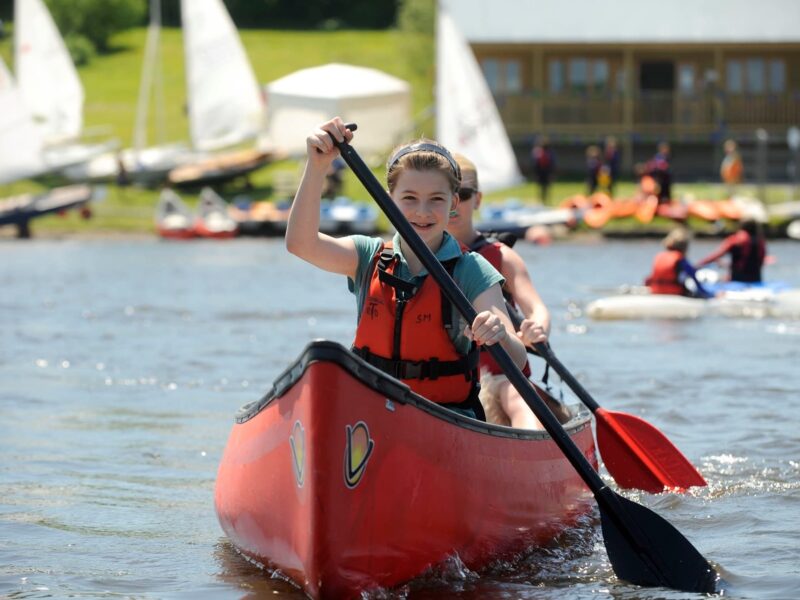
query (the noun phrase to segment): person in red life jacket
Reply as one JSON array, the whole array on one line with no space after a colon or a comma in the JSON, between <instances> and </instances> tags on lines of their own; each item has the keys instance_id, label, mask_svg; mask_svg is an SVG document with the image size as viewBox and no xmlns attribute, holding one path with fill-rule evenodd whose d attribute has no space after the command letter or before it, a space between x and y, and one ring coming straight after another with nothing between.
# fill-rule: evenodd
<instances>
[{"instance_id":1,"label":"person in red life jacket","mask_svg":"<svg viewBox=\"0 0 800 600\"><path fill-rule=\"evenodd\" d=\"M755 219L749 218L741 222L739 231L725 238L721 244L710 254L698 262L698 267L706 265L719 260L724 255L729 254L731 259L729 280L748 283L760 283L762 279L762 269L766 255L766 246L760 224Z\"/></svg>"},{"instance_id":2,"label":"person in red life jacket","mask_svg":"<svg viewBox=\"0 0 800 600\"><path fill-rule=\"evenodd\" d=\"M696 270L686 258L690 238L687 230L683 228L676 228L671 231L662 242L666 249L655 256L651 273L644 282L653 294L669 294L708 298L713 296L698 280L696 276ZM687 287L687 282L691 280L694 283Z\"/></svg>"},{"instance_id":3,"label":"person in red life jacket","mask_svg":"<svg viewBox=\"0 0 800 600\"><path fill-rule=\"evenodd\" d=\"M423 264L397 234L390 243L380 238L357 235L338 238L319 233L320 194L329 165L340 153L331 140L350 141L353 135L338 116L316 128L307 138L307 163L291 209L285 238L288 251L324 270L345 275L357 301L358 321L353 349L362 359L406 383L413 391L433 401L471 417L481 417L478 370L479 346L499 343L522 369L527 359L524 346L513 332L501 292L502 277L483 257L467 252L445 231L451 210L458 202L460 168L447 150L435 141L421 140L398 147L387 162L388 192L413 229L448 270L478 313L469 327L463 323Z\"/></svg>"},{"instance_id":4,"label":"person in red life jacket","mask_svg":"<svg viewBox=\"0 0 800 600\"><path fill-rule=\"evenodd\" d=\"M671 157L670 145L665 142L658 143L657 152L651 160L645 165L644 174L652 177L658 185L658 196L659 204L671 202L671 193L672 173L670 161Z\"/></svg>"},{"instance_id":5,"label":"person in red life jacket","mask_svg":"<svg viewBox=\"0 0 800 600\"><path fill-rule=\"evenodd\" d=\"M448 230L459 242L486 258L504 277L503 293L510 305L524 316L517 335L526 345L547 341L551 325L549 312L534 286L524 262L517 252L507 245L486 237L475 228L473 221L473 213L480 205L482 197L479 186L477 170L474 164L464 156L456 154L455 158L461 170L462 182L459 191L459 202L449 219ZM542 429L540 422L488 352L481 352L481 400L488 422L526 429ZM525 374L529 375L530 371L526 364Z\"/></svg>"}]
</instances>

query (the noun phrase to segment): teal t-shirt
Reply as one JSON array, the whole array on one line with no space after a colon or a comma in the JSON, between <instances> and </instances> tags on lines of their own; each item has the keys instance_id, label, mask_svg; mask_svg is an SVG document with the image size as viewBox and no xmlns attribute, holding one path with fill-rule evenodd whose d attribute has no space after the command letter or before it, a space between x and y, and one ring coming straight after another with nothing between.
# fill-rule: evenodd
<instances>
[{"instance_id":1,"label":"teal t-shirt","mask_svg":"<svg viewBox=\"0 0 800 600\"><path fill-rule=\"evenodd\" d=\"M495 284L504 284L504 278L487 260L477 253L470 252L463 255L454 268L453 278L470 302L474 302L475 298ZM361 315L365 296L364 279L368 274L373 258L383 242L383 238L356 235L351 236L358 254L358 265L355 275L355 280L348 278L348 288L357 297L357 316ZM394 235L393 242L393 251L400 259L394 275L418 287L429 274L425 268L417 276L412 276L402 251L404 243L398 233ZM444 239L435 256L442 262L462 255L460 244L446 232ZM460 333L455 342L459 351L465 352L469 349L470 341ZM458 329L461 333L465 326L464 320L458 314L460 324Z\"/></svg>"}]
</instances>

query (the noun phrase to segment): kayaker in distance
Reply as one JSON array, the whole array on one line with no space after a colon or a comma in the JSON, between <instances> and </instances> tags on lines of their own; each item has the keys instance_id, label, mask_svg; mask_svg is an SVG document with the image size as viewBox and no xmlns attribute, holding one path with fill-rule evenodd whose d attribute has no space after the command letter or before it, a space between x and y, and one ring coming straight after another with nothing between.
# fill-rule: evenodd
<instances>
[{"instance_id":1,"label":"kayaker in distance","mask_svg":"<svg viewBox=\"0 0 800 600\"><path fill-rule=\"evenodd\" d=\"M728 253L731 257L729 280L748 283L760 283L762 279L762 268L766 255L766 247L761 226L755 219L749 218L741 221L739 231L725 238L719 246L710 254L698 262L698 268L718 260Z\"/></svg>"},{"instance_id":2,"label":"kayaker in distance","mask_svg":"<svg viewBox=\"0 0 800 600\"><path fill-rule=\"evenodd\" d=\"M706 290L696 277L696 270L686 258L690 238L689 233L684 227L674 228L664 239L662 243L666 248L655 256L651 273L647 278L645 283L653 294L671 294L704 298L711 298L713 294ZM689 279L695 284L691 290L686 284Z\"/></svg>"},{"instance_id":3,"label":"kayaker in distance","mask_svg":"<svg viewBox=\"0 0 800 600\"><path fill-rule=\"evenodd\" d=\"M356 297L359 316L353 351L371 364L405 382L415 392L433 401L471 417L483 417L479 398L478 346L500 343L522 369L527 359L525 348L513 332L501 291L502 277L483 257L463 251L457 241L445 231L450 213L459 200L460 169L448 151L436 142L423 140L401 146L393 152L387 164L387 182L390 195L414 230L450 272L476 310L477 315L469 327L462 327L454 309L416 256L397 234L390 243L376 237L355 235L337 239L319 232L320 199L326 172L339 153L332 140L350 141L353 135L338 116L320 126L307 137L307 163L291 209L285 238L288 251L324 270L347 276L349 288Z\"/></svg>"},{"instance_id":4,"label":"kayaker in distance","mask_svg":"<svg viewBox=\"0 0 800 600\"><path fill-rule=\"evenodd\" d=\"M459 190L459 201L451 215L447 230L462 244L486 258L504 277L503 293L513 306L518 308L525 317L517 334L526 346L547 341L551 325L549 312L534 286L523 260L511 247L485 236L474 227L473 211L478 209L482 199L476 167L472 161L457 153L455 158L461 170L461 186ZM481 356L481 400L488 422L526 429L543 429L540 422L488 352L482 351ZM523 373L530 376L530 367L526 363Z\"/></svg>"}]
</instances>

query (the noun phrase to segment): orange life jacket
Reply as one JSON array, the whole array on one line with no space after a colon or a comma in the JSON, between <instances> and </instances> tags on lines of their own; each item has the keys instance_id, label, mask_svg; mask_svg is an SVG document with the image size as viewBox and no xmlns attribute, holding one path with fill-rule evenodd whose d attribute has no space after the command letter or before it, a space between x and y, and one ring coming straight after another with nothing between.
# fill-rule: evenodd
<instances>
[{"instance_id":1,"label":"orange life jacket","mask_svg":"<svg viewBox=\"0 0 800 600\"><path fill-rule=\"evenodd\" d=\"M673 250L659 252L654 259L652 272L645 282L653 294L667 294L684 295L687 291L678 278L678 263L683 256L680 252Z\"/></svg>"},{"instance_id":2,"label":"orange life jacket","mask_svg":"<svg viewBox=\"0 0 800 600\"><path fill-rule=\"evenodd\" d=\"M471 251L481 254L496 270L502 274L502 267L503 263L501 247L502 242L496 241L481 234L470 246ZM487 347L482 347L480 355L480 368L488 370L493 375L503 374L503 370L489 352ZM520 313L512 295L504 284L501 289L506 300L508 312L514 311ZM531 374L530 366L527 362L522 370L525 375L529 377Z\"/></svg>"},{"instance_id":3,"label":"orange life jacket","mask_svg":"<svg viewBox=\"0 0 800 600\"><path fill-rule=\"evenodd\" d=\"M478 385L478 363L479 353L474 342L467 355L459 353L453 341L458 334L458 319L453 317L452 306L431 276L426 276L418 287L394 275L400 258L393 254L391 242L385 242L374 256L370 273L365 279L366 292L352 351L371 364L406 383L415 392L432 401L443 404L456 404L476 409ZM451 275L459 257L442 263Z\"/></svg>"}]
</instances>

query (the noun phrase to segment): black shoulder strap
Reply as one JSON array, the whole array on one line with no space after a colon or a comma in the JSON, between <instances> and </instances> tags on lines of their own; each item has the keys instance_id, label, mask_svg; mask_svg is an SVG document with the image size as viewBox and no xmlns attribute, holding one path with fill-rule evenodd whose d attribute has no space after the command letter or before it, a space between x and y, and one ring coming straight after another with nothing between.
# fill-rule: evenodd
<instances>
[{"instance_id":1,"label":"black shoulder strap","mask_svg":"<svg viewBox=\"0 0 800 600\"><path fill-rule=\"evenodd\" d=\"M443 290L441 292L441 302L442 320L445 328L452 339L458 319L454 315L452 304L447 297ZM459 256L442 262L442 264L451 278L454 278L454 271L457 263L461 256Z\"/></svg>"},{"instance_id":2,"label":"black shoulder strap","mask_svg":"<svg viewBox=\"0 0 800 600\"><path fill-rule=\"evenodd\" d=\"M487 245L493 242L487 236L480 232L478 236L469 246L469 250L473 252L478 252L482 248Z\"/></svg>"}]
</instances>

